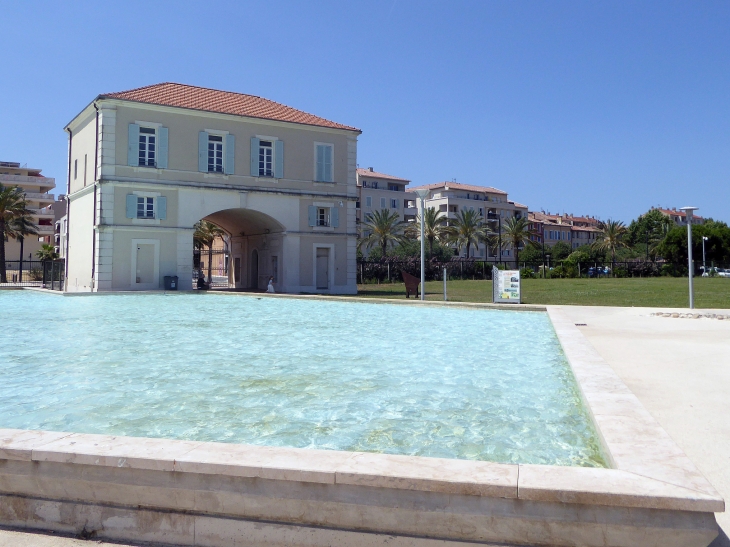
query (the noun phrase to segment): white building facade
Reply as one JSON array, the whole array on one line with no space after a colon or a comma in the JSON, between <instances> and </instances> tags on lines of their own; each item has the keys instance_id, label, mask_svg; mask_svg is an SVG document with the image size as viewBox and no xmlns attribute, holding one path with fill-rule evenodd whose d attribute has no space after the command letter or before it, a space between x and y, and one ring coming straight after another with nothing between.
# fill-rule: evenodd
<instances>
[{"instance_id":1,"label":"white building facade","mask_svg":"<svg viewBox=\"0 0 730 547\"><path fill-rule=\"evenodd\" d=\"M162 289L165 276L177 276L180 290L192 289L193 225L205 219L221 227L229 237L231 255L228 284L229 288L262 290L271 275L279 292L356 293L356 167L358 130L258 97L179 84L167 83L97 97L65 127L69 135L68 229L65 241L67 262L66 291L117 291Z\"/></svg>"}]
</instances>

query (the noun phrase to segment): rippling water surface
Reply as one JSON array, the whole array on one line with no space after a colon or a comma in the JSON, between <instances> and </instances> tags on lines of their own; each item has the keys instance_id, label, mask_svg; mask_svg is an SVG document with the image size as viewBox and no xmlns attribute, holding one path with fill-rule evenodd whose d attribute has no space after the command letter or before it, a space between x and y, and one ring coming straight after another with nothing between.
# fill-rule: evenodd
<instances>
[{"instance_id":1,"label":"rippling water surface","mask_svg":"<svg viewBox=\"0 0 730 547\"><path fill-rule=\"evenodd\" d=\"M593 427L579 399L577 386L546 314L271 298L218 294L156 294L61 297L22 291L0 291L4 327L0 331L0 427L217 441L278 446L306 447L523 463L593 466L605 466Z\"/></svg>"}]
</instances>

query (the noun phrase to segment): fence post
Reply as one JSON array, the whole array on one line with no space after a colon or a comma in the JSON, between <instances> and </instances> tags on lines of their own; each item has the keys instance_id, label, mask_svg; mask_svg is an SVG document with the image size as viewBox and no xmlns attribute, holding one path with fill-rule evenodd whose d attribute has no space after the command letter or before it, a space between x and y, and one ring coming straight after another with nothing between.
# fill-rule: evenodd
<instances>
[{"instance_id":1,"label":"fence post","mask_svg":"<svg viewBox=\"0 0 730 547\"><path fill-rule=\"evenodd\" d=\"M447 275L446 268L444 265L443 272L443 281L444 297L444 301L447 301Z\"/></svg>"},{"instance_id":2,"label":"fence post","mask_svg":"<svg viewBox=\"0 0 730 547\"><path fill-rule=\"evenodd\" d=\"M390 264L388 261L387 266L387 272L388 282L390 283L391 280L390 275Z\"/></svg>"}]
</instances>

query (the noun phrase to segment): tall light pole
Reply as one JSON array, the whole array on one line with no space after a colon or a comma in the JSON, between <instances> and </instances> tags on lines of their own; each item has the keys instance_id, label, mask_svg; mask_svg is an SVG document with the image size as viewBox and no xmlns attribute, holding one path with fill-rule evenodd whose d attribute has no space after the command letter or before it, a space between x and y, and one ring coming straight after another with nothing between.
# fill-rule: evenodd
<instances>
[{"instance_id":1,"label":"tall light pole","mask_svg":"<svg viewBox=\"0 0 730 547\"><path fill-rule=\"evenodd\" d=\"M694 310L693 280L693 266L692 243L692 222L693 212L699 208L688 206L680 208L680 210L685 211L687 220L688 238L688 254L689 276L689 308Z\"/></svg>"},{"instance_id":2,"label":"tall light pole","mask_svg":"<svg viewBox=\"0 0 730 547\"><path fill-rule=\"evenodd\" d=\"M708 237L703 235L702 240L703 260L703 274L707 273L706 267L705 252L705 243L708 239Z\"/></svg>"},{"instance_id":3,"label":"tall light pole","mask_svg":"<svg viewBox=\"0 0 730 547\"><path fill-rule=\"evenodd\" d=\"M421 245L421 300L425 301L425 238L424 234L425 222L425 199L429 193L429 188L421 188L415 190L416 195L420 198L421 208L420 233Z\"/></svg>"}]
</instances>

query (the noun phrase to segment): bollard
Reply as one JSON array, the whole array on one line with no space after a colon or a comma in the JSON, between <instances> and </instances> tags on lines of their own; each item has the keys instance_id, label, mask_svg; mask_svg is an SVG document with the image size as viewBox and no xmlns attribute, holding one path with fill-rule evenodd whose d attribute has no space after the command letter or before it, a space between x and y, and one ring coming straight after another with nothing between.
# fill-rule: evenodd
<instances>
[{"instance_id":1,"label":"bollard","mask_svg":"<svg viewBox=\"0 0 730 547\"><path fill-rule=\"evenodd\" d=\"M447 301L447 271L445 266L443 269L443 281L444 297L444 301Z\"/></svg>"}]
</instances>

